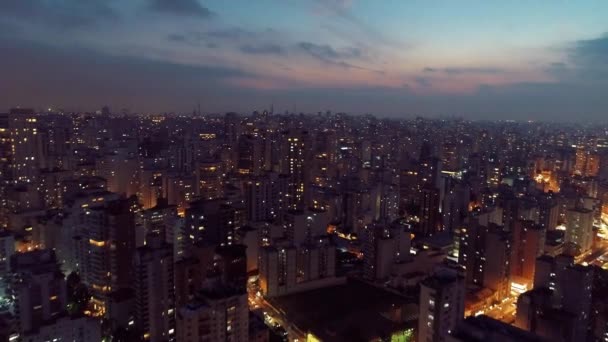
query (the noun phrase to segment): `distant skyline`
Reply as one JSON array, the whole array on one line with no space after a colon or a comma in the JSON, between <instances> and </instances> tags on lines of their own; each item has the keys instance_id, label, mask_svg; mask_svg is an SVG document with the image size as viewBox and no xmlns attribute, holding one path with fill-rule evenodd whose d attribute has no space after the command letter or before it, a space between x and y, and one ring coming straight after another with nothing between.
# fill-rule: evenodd
<instances>
[{"instance_id":1,"label":"distant skyline","mask_svg":"<svg viewBox=\"0 0 608 342\"><path fill-rule=\"evenodd\" d=\"M60 107L69 110L93 110L107 104L117 111L124 107L137 112L191 112L200 103L202 112L250 111L268 109L273 103L276 111L295 110L305 112L332 111L395 117L415 116L456 116L473 119L555 120L562 121L606 121L608 113L608 1L468 1L258 0L254 1L224 0L106 0L2 0L0 6L0 112L18 105L30 107Z\"/></svg>"}]
</instances>

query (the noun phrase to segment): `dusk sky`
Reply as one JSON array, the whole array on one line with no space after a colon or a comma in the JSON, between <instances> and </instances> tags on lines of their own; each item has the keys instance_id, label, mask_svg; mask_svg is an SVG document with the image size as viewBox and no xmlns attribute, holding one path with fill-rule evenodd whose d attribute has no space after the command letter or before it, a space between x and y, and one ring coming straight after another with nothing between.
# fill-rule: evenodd
<instances>
[{"instance_id":1,"label":"dusk sky","mask_svg":"<svg viewBox=\"0 0 608 342\"><path fill-rule=\"evenodd\" d=\"M527 1L287 0L200 0L0 0L0 112L14 106L57 107L73 110L95 110L106 104L117 110L127 108L137 112L192 111L199 101L203 112L250 111L267 109L274 102L275 111L315 112L329 110L397 117L414 116L457 116L475 119L605 120L608 116L608 1Z\"/></svg>"}]
</instances>

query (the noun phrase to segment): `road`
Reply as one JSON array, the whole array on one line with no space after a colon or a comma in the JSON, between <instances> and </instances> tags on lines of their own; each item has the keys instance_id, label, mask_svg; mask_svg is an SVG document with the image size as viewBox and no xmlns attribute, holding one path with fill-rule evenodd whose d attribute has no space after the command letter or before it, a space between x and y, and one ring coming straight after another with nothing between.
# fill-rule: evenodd
<instances>
[{"instance_id":1,"label":"road","mask_svg":"<svg viewBox=\"0 0 608 342\"><path fill-rule=\"evenodd\" d=\"M579 263L586 263L592 265L602 266L604 262L600 259L607 254L608 254L608 242L607 242L603 240L598 243L599 245L592 253L582 258L582 260L579 260Z\"/></svg>"},{"instance_id":2,"label":"road","mask_svg":"<svg viewBox=\"0 0 608 342\"><path fill-rule=\"evenodd\" d=\"M509 324L513 323L515 319L516 308L517 296L511 295L506 298L500 303L492 306L486 310L485 310L484 314L495 319L502 321Z\"/></svg>"},{"instance_id":3,"label":"road","mask_svg":"<svg viewBox=\"0 0 608 342\"><path fill-rule=\"evenodd\" d=\"M294 326L288 322L283 312L282 312L267 301L263 297L260 293L256 285L248 285L248 297L250 309L251 311L261 310L263 313L265 324L278 333L284 332L284 337L288 338L288 341L306 341L306 335L300 331Z\"/></svg>"}]
</instances>

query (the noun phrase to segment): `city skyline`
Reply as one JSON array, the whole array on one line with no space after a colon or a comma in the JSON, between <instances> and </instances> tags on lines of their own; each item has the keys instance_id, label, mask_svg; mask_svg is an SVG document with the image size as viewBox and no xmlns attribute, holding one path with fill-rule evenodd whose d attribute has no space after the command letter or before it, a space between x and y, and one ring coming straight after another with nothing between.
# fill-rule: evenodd
<instances>
[{"instance_id":1,"label":"city skyline","mask_svg":"<svg viewBox=\"0 0 608 342\"><path fill-rule=\"evenodd\" d=\"M190 112L200 104L203 112L246 112L267 109L273 104L276 111L318 112L327 110L398 118L420 116L500 120L602 121L605 115L608 99L604 94L608 80L608 28L604 21L608 4L600 2L513 2L496 4L474 1L466 4L452 3L333 1L262 1L257 3L184 0L172 1L153 0L128 2L108 1L62 1L52 6L46 1L8 1L0 3L0 41L4 52L0 72L4 76L0 93L0 107L64 108L68 110L94 110L106 104L117 109L127 108L134 112Z\"/></svg>"},{"instance_id":2,"label":"city skyline","mask_svg":"<svg viewBox=\"0 0 608 342\"><path fill-rule=\"evenodd\" d=\"M0 0L0 331L0 341L21 342L345 342L587 342L608 341L608 9L608 1L539 1L297 0Z\"/></svg>"}]
</instances>

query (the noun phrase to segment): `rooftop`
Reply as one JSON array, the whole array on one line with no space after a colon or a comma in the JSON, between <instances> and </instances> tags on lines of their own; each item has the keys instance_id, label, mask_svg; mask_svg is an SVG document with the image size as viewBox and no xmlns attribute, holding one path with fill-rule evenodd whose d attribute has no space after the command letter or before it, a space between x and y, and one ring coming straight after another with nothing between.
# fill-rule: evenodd
<instances>
[{"instance_id":1,"label":"rooftop","mask_svg":"<svg viewBox=\"0 0 608 342\"><path fill-rule=\"evenodd\" d=\"M418 297L407 298L378 287L355 280L349 280L346 284L275 298L269 300L274 306L285 312L288 319L304 332L310 332L323 341L367 341L375 337L381 336L385 337L402 330L414 327L417 323L413 321L408 321L401 318L413 316L407 312L414 306L416 313ZM394 319L389 319L389 315Z\"/></svg>"},{"instance_id":2,"label":"rooftop","mask_svg":"<svg viewBox=\"0 0 608 342\"><path fill-rule=\"evenodd\" d=\"M481 314L480 316L470 317L464 320L453 335L457 340L470 342L501 341L507 341L536 342L545 341L544 339L534 334L516 327L491 318Z\"/></svg>"}]
</instances>

